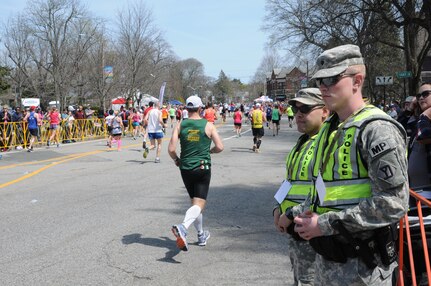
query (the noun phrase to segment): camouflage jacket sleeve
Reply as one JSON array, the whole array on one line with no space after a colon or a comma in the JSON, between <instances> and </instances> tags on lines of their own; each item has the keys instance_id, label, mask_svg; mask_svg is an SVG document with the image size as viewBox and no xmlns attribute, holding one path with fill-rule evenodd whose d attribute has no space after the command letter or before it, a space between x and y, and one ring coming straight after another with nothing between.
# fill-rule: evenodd
<instances>
[{"instance_id":1,"label":"camouflage jacket sleeve","mask_svg":"<svg viewBox=\"0 0 431 286\"><path fill-rule=\"evenodd\" d=\"M395 123L383 120L371 121L364 129L361 138L362 143L360 149L361 156L368 169L368 174L371 181L371 197L363 200L357 206L338 212L329 212L321 215L318 220L319 226L324 235L336 234L334 230L331 226L331 222L335 220L340 219L348 231L353 232L363 232L367 230L372 230L392 223L396 223L408 211L408 185L406 143L406 137L404 129L396 127Z\"/></svg>"}]
</instances>

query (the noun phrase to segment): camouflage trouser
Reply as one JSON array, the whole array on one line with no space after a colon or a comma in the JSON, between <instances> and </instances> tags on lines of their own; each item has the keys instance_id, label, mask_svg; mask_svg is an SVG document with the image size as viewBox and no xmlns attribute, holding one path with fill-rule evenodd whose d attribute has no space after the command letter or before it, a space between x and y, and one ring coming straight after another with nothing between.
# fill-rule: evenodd
<instances>
[{"instance_id":1,"label":"camouflage trouser","mask_svg":"<svg viewBox=\"0 0 431 286\"><path fill-rule=\"evenodd\" d=\"M338 263L329 261L325 259L320 255L316 254L315 285L334 286L343 286L347 285L352 286L366 285L370 286L392 286L392 273L397 265L396 261L387 267L380 265L370 270L366 265L357 258L349 258L346 263Z\"/></svg>"},{"instance_id":2,"label":"camouflage trouser","mask_svg":"<svg viewBox=\"0 0 431 286\"><path fill-rule=\"evenodd\" d=\"M295 241L292 237L288 235L288 245L289 255L293 270L294 274L294 285L306 286L313 285L315 270L315 261L316 253L307 241ZM327 286L331 284L325 285Z\"/></svg>"}]
</instances>

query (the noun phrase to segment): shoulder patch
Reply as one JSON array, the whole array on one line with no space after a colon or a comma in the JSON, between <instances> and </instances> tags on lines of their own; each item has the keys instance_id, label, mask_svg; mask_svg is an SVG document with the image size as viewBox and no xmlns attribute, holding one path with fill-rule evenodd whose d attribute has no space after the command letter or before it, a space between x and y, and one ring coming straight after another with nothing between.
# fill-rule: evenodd
<instances>
[{"instance_id":1,"label":"shoulder patch","mask_svg":"<svg viewBox=\"0 0 431 286\"><path fill-rule=\"evenodd\" d=\"M385 153L389 151L390 150L392 150L397 147L396 146L395 143L393 139L386 139L388 140L384 140L376 142L371 146L370 147L368 151L370 156L370 157L374 159L375 157Z\"/></svg>"},{"instance_id":2,"label":"shoulder patch","mask_svg":"<svg viewBox=\"0 0 431 286\"><path fill-rule=\"evenodd\" d=\"M375 178L377 179L379 183L378 184L383 188L400 185L401 184L405 181L405 177L401 171L401 168L392 162L388 160L380 160L375 163L377 163L376 176Z\"/></svg>"}]
</instances>

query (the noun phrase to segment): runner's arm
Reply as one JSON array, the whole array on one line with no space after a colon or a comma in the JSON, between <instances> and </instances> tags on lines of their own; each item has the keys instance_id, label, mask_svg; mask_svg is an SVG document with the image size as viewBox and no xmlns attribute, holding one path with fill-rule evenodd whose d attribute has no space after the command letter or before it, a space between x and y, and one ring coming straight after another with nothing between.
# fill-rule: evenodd
<instances>
[{"instance_id":1,"label":"runner's arm","mask_svg":"<svg viewBox=\"0 0 431 286\"><path fill-rule=\"evenodd\" d=\"M209 136L212 140L214 144L214 147L210 149L210 153L219 153L223 151L224 147L221 139L218 133L216 128L213 123L209 123L208 121L206 128L206 129L209 128L207 135L208 135L208 132L210 136Z\"/></svg>"},{"instance_id":2,"label":"runner's arm","mask_svg":"<svg viewBox=\"0 0 431 286\"><path fill-rule=\"evenodd\" d=\"M178 123L174 128L172 134L168 147L168 151L169 155L175 162L177 164L179 160L179 157L176 152L176 148L179 140L179 132L180 126Z\"/></svg>"}]
</instances>

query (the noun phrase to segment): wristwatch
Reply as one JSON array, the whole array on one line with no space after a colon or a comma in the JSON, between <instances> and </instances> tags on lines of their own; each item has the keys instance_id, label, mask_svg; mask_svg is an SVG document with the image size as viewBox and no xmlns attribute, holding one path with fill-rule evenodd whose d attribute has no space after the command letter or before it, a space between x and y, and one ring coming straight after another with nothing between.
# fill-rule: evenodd
<instances>
[{"instance_id":1,"label":"wristwatch","mask_svg":"<svg viewBox=\"0 0 431 286\"><path fill-rule=\"evenodd\" d=\"M286 217L291 221L295 220L294 219L293 213L291 208L288 208L285 213Z\"/></svg>"}]
</instances>

